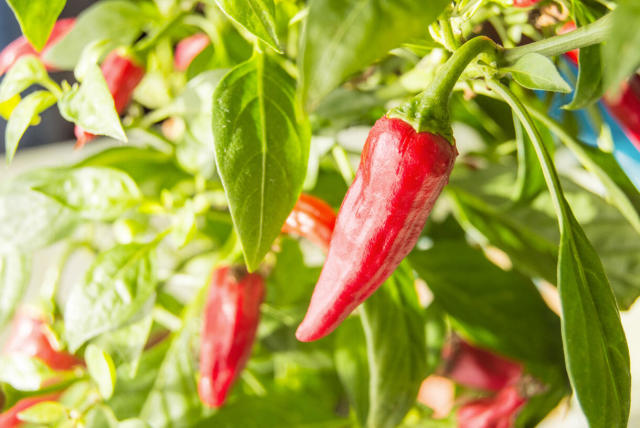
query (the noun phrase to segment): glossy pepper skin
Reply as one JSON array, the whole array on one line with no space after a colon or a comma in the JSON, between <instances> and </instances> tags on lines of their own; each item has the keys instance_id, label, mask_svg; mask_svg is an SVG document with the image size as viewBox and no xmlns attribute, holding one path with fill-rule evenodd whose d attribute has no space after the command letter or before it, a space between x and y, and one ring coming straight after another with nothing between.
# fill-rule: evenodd
<instances>
[{"instance_id":1,"label":"glossy pepper skin","mask_svg":"<svg viewBox=\"0 0 640 428\"><path fill-rule=\"evenodd\" d=\"M0 76L2 76L17 60L26 55L33 55L37 56L42 60L48 49L69 32L75 23L75 18L60 19L55 23L48 40L41 52L39 53L35 50L24 36L19 37L4 48L0 53ZM56 70L53 66L45 62L44 64L48 70Z\"/></svg>"},{"instance_id":2,"label":"glossy pepper skin","mask_svg":"<svg viewBox=\"0 0 640 428\"><path fill-rule=\"evenodd\" d=\"M509 386L497 393L494 397L484 398L472 401L461 406L457 414L458 424L458 428L512 428L514 424L518 412L526 402L526 398L523 398L515 386Z\"/></svg>"},{"instance_id":3,"label":"glossy pepper skin","mask_svg":"<svg viewBox=\"0 0 640 428\"><path fill-rule=\"evenodd\" d=\"M177 70L185 72L195 57L197 57L210 43L208 36L202 33L197 33L182 40L176 45L174 57L174 65Z\"/></svg>"},{"instance_id":4,"label":"glossy pepper skin","mask_svg":"<svg viewBox=\"0 0 640 428\"><path fill-rule=\"evenodd\" d=\"M134 60L121 54L117 51L112 51L105 59L102 64L101 69L109 90L114 100L115 108L118 114L122 114L132 98L133 92L144 76L145 70L143 67L135 63ZM76 126L74 132L77 139L76 148L80 148L96 136L85 131L81 127Z\"/></svg>"},{"instance_id":5,"label":"glossy pepper skin","mask_svg":"<svg viewBox=\"0 0 640 428\"><path fill-rule=\"evenodd\" d=\"M418 133L405 120L385 117L378 120L371 130L362 152L360 166L339 211L327 258L315 288L307 314L296 332L296 337L302 341L311 341L322 338L334 330L356 307L370 296L391 274L416 243L435 202L449 178L457 152L454 145L441 136L427 132Z\"/></svg>"},{"instance_id":6,"label":"glossy pepper skin","mask_svg":"<svg viewBox=\"0 0 640 428\"><path fill-rule=\"evenodd\" d=\"M325 252L328 250L331 238L336 221L336 215L332 207L322 200L313 196L304 193L301 194L292 211L287 218L282 228L282 233L287 234L294 234L308 239L322 248Z\"/></svg>"},{"instance_id":7,"label":"glossy pepper skin","mask_svg":"<svg viewBox=\"0 0 640 428\"><path fill-rule=\"evenodd\" d=\"M58 392L53 394L50 394L26 398L20 400L13 406L4 412L0 414L0 428L13 428L22 426L23 422L18 418L18 414L23 411L39 403L46 401L56 401L60 395Z\"/></svg>"},{"instance_id":8,"label":"glossy pepper skin","mask_svg":"<svg viewBox=\"0 0 640 428\"><path fill-rule=\"evenodd\" d=\"M199 396L203 403L212 407L220 407L224 402L234 382L245 366L250 355L259 321L259 309L265 293L263 277L255 273L249 274L245 271L239 272L229 267L220 267L213 272L212 278L204 311L201 333L200 374L198 385Z\"/></svg>"},{"instance_id":9,"label":"glossy pepper skin","mask_svg":"<svg viewBox=\"0 0 640 428\"><path fill-rule=\"evenodd\" d=\"M65 351L60 351L55 349L47 332L47 328L45 323L40 317L35 316L25 309L20 309L14 318L8 338L3 347L3 353L7 355L23 355L29 357L35 357L41 360L54 370L64 371L69 370L76 366L83 364L81 360Z\"/></svg>"},{"instance_id":10,"label":"glossy pepper skin","mask_svg":"<svg viewBox=\"0 0 640 428\"><path fill-rule=\"evenodd\" d=\"M443 359L447 361L445 371L446 376L461 385L472 388L496 392L508 386L516 383L523 373L521 365L517 363L480 348L471 345L463 341L459 341L443 350Z\"/></svg>"}]
</instances>

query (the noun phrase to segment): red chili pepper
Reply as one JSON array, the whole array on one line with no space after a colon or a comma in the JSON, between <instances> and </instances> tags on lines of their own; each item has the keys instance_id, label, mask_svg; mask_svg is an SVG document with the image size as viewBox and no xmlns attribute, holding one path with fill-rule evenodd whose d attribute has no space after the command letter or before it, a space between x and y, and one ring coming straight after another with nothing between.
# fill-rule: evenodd
<instances>
[{"instance_id":1,"label":"red chili pepper","mask_svg":"<svg viewBox=\"0 0 640 428\"><path fill-rule=\"evenodd\" d=\"M177 70L182 71L186 70L196 56L202 52L210 43L208 36L202 33L198 33L181 40L176 46L174 57L174 65Z\"/></svg>"},{"instance_id":2,"label":"red chili pepper","mask_svg":"<svg viewBox=\"0 0 640 428\"><path fill-rule=\"evenodd\" d=\"M332 207L321 199L302 193L292 211L286 220L282 228L282 233L289 234L294 234L308 239L324 249L325 253L328 250L331 237L336 221L336 215Z\"/></svg>"},{"instance_id":3,"label":"red chili pepper","mask_svg":"<svg viewBox=\"0 0 640 428\"><path fill-rule=\"evenodd\" d=\"M68 18L57 21L54 26L47 42L39 54L24 36L19 37L4 48L0 53L0 76L2 76L17 60L26 55L34 55L43 60L45 54L53 45L70 31L75 23L75 18ZM55 67L44 62L48 70L55 70Z\"/></svg>"},{"instance_id":4,"label":"red chili pepper","mask_svg":"<svg viewBox=\"0 0 640 428\"><path fill-rule=\"evenodd\" d=\"M414 246L425 224L427 218L435 202L449 178L457 152L454 145L441 136L428 132L417 133L410 124L400 119L384 117L378 120L370 132L362 153L360 166L340 208L327 258L312 297L307 314L296 332L296 337L302 341L316 340L328 334L361 303L365 300L385 281Z\"/></svg>"},{"instance_id":5,"label":"red chili pepper","mask_svg":"<svg viewBox=\"0 0 640 428\"><path fill-rule=\"evenodd\" d=\"M122 55L117 51L113 51L107 56L102 64L101 69L110 92L113 97L116 110L118 114L122 114L132 98L133 92L144 76L145 72L144 68L137 64L130 58ZM95 137L95 135L85 131L81 127L76 126L74 132L77 139L76 148L80 148L89 141Z\"/></svg>"},{"instance_id":6,"label":"red chili pepper","mask_svg":"<svg viewBox=\"0 0 640 428\"><path fill-rule=\"evenodd\" d=\"M37 357L53 369L62 371L69 370L76 366L83 364L83 361L64 351L60 351L55 349L48 334L46 324L41 318L34 316L25 309L21 309L16 313L8 339L4 345L3 354L16 354L31 357Z\"/></svg>"},{"instance_id":7,"label":"red chili pepper","mask_svg":"<svg viewBox=\"0 0 640 428\"><path fill-rule=\"evenodd\" d=\"M532 6L542 0L514 0L513 2L513 6L523 8Z\"/></svg>"},{"instance_id":8,"label":"red chili pepper","mask_svg":"<svg viewBox=\"0 0 640 428\"><path fill-rule=\"evenodd\" d=\"M220 407L224 402L232 385L245 366L251 352L259 320L259 308L265 294L263 277L258 274L249 274L245 271L239 272L229 267L217 268L213 273L204 312L201 332L200 373L198 389L202 402L211 407Z\"/></svg>"},{"instance_id":9,"label":"red chili pepper","mask_svg":"<svg viewBox=\"0 0 640 428\"><path fill-rule=\"evenodd\" d=\"M54 401L58 399L61 393L55 393L21 399L12 407L1 414L0 415L0 428L13 428L21 426L23 423L18 417L19 413L39 403L46 401Z\"/></svg>"},{"instance_id":10,"label":"red chili pepper","mask_svg":"<svg viewBox=\"0 0 640 428\"><path fill-rule=\"evenodd\" d=\"M478 399L463 405L458 411L458 428L512 428L518 412L526 402L526 398L523 398L515 386L510 386L503 389L493 397Z\"/></svg>"},{"instance_id":11,"label":"red chili pepper","mask_svg":"<svg viewBox=\"0 0 640 428\"><path fill-rule=\"evenodd\" d=\"M443 358L447 361L444 375L458 383L467 387L493 391L498 391L507 386L515 383L522 376L522 369L521 365L485 350L473 346L460 340L453 345L445 347Z\"/></svg>"}]
</instances>

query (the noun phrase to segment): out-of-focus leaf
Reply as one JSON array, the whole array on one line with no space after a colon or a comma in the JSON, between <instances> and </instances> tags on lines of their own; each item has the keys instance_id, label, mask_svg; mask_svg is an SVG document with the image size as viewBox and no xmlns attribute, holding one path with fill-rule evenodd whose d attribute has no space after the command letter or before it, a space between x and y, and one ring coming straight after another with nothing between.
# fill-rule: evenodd
<instances>
[{"instance_id":1,"label":"out-of-focus leaf","mask_svg":"<svg viewBox=\"0 0 640 428\"><path fill-rule=\"evenodd\" d=\"M603 64L607 64L604 68L604 90L610 90L617 91L620 83L634 73L640 64L640 53L637 48L640 41L640 34L637 30L638 22L640 22L640 3L635 0L621 0L615 9L612 13L612 21L611 30L607 42L602 45L602 56Z\"/></svg>"},{"instance_id":2,"label":"out-of-focus leaf","mask_svg":"<svg viewBox=\"0 0 640 428\"><path fill-rule=\"evenodd\" d=\"M47 91L37 91L28 95L13 109L5 130L5 150L7 161L11 162L17 149L20 140L26 131L30 124L34 123L39 118L39 114L51 106L56 102L55 96Z\"/></svg>"},{"instance_id":3,"label":"out-of-focus leaf","mask_svg":"<svg viewBox=\"0 0 640 428\"><path fill-rule=\"evenodd\" d=\"M45 57L47 63L54 65L58 68L68 70L73 69L78 61L85 46L95 41L102 40L108 40L120 45L129 45L141 32L143 25L148 22L148 18L137 3L123 0L110 0L96 3L79 15L73 28L64 38L47 50Z\"/></svg>"},{"instance_id":4,"label":"out-of-focus leaf","mask_svg":"<svg viewBox=\"0 0 640 428\"><path fill-rule=\"evenodd\" d=\"M122 127L119 117L115 109L114 99L109 90L104 77L100 69L95 63L86 68L81 85L76 84L63 93L58 103L58 107L61 114L65 119L82 127L86 131L98 135L105 135L126 142L127 138Z\"/></svg>"},{"instance_id":5,"label":"out-of-focus leaf","mask_svg":"<svg viewBox=\"0 0 640 428\"><path fill-rule=\"evenodd\" d=\"M306 106L313 110L319 101L346 78L385 55L388 51L415 37L423 37L427 35L428 25L435 20L449 3L447 0L433 0L426 4L408 0L377 0L364 2L359 0L315 0L310 3L304 31L299 66L302 81L300 89Z\"/></svg>"},{"instance_id":6,"label":"out-of-focus leaf","mask_svg":"<svg viewBox=\"0 0 640 428\"><path fill-rule=\"evenodd\" d=\"M68 418L67 409L60 403L53 401L45 401L36 404L20 412L18 416L20 420L28 423L41 424L51 424Z\"/></svg>"},{"instance_id":7,"label":"out-of-focus leaf","mask_svg":"<svg viewBox=\"0 0 640 428\"><path fill-rule=\"evenodd\" d=\"M37 391L43 386L46 380L50 379L56 375L54 371L48 367L45 363L36 358L30 358L23 355L16 354L0 355L0 382L6 383L20 391Z\"/></svg>"},{"instance_id":8,"label":"out-of-focus leaf","mask_svg":"<svg viewBox=\"0 0 640 428\"><path fill-rule=\"evenodd\" d=\"M116 373L115 366L112 359L109 354L95 344L90 344L85 351L85 359L89 373L94 382L97 384L99 392L103 399L107 400L112 396L114 389L114 385L116 381Z\"/></svg>"},{"instance_id":9,"label":"out-of-focus leaf","mask_svg":"<svg viewBox=\"0 0 640 428\"><path fill-rule=\"evenodd\" d=\"M115 364L119 369L122 365L129 377L135 376L143 350L148 338L151 329L153 318L149 315L140 320L115 331L106 333L94 341L98 345L112 356Z\"/></svg>"},{"instance_id":10,"label":"out-of-focus leaf","mask_svg":"<svg viewBox=\"0 0 640 428\"><path fill-rule=\"evenodd\" d=\"M0 257L0 330L12 316L18 303L23 295L29 282L31 269L31 257L24 254L13 252Z\"/></svg>"},{"instance_id":11,"label":"out-of-focus leaf","mask_svg":"<svg viewBox=\"0 0 640 428\"><path fill-rule=\"evenodd\" d=\"M604 92L604 88L602 82L602 76L603 70L601 58L601 45L587 46L580 49L578 78L575 91L571 102L564 106L565 109L574 110L584 108L598 101L602 96Z\"/></svg>"},{"instance_id":12,"label":"out-of-focus leaf","mask_svg":"<svg viewBox=\"0 0 640 428\"><path fill-rule=\"evenodd\" d=\"M72 351L76 350L87 340L107 331L115 329L129 321L152 299L156 284L156 271L154 250L155 244L136 244L118 245L109 250L100 253L87 273L84 281L73 288L64 310L64 316L67 340Z\"/></svg>"},{"instance_id":13,"label":"out-of-focus leaf","mask_svg":"<svg viewBox=\"0 0 640 428\"><path fill-rule=\"evenodd\" d=\"M66 0L6 0L13 11L19 23L23 33L32 45L38 50L42 49L47 41L57 19L66 4Z\"/></svg>"},{"instance_id":14,"label":"out-of-focus leaf","mask_svg":"<svg viewBox=\"0 0 640 428\"><path fill-rule=\"evenodd\" d=\"M17 60L15 64L11 67L2 80L0 84L0 104L7 101L19 94L33 84L44 84L49 81L47 72L41 61L35 55L26 55Z\"/></svg>"},{"instance_id":15,"label":"out-of-focus leaf","mask_svg":"<svg viewBox=\"0 0 640 428\"><path fill-rule=\"evenodd\" d=\"M33 188L43 193L75 211L83 218L91 220L101 220L106 221L115 219L140 200L141 195L136 184L127 174L114 169L103 167L83 167L57 170L47 182Z\"/></svg>"},{"instance_id":16,"label":"out-of-focus leaf","mask_svg":"<svg viewBox=\"0 0 640 428\"><path fill-rule=\"evenodd\" d=\"M256 269L280 232L281 227L296 202L304 181L309 150L310 131L307 120L295 100L294 82L283 70L264 55L257 53L253 58L230 71L219 84L214 95L213 122L217 166L227 196L234 225L240 239L248 268L252 271Z\"/></svg>"},{"instance_id":17,"label":"out-of-focus leaf","mask_svg":"<svg viewBox=\"0 0 640 428\"><path fill-rule=\"evenodd\" d=\"M514 80L525 88L567 93L571 92L571 88L568 84L562 77L551 60L543 55L536 53L529 53L517 60L514 64L501 70L511 73Z\"/></svg>"}]
</instances>

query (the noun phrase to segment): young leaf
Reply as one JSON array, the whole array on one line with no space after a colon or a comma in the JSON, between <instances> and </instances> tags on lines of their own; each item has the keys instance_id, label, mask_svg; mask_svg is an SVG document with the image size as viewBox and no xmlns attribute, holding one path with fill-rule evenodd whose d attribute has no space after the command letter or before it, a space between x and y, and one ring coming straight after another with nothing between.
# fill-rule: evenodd
<instances>
[{"instance_id":1,"label":"young leaf","mask_svg":"<svg viewBox=\"0 0 640 428\"><path fill-rule=\"evenodd\" d=\"M410 264L426 282L434 295L435 301L455 321L455 325L475 343L527 363L552 364L562 363L562 350L559 319L546 305L531 280L515 271L505 271L488 261L480 251L472 248L463 241L439 241L429 250L412 252L409 257Z\"/></svg>"},{"instance_id":2,"label":"young leaf","mask_svg":"<svg viewBox=\"0 0 640 428\"><path fill-rule=\"evenodd\" d=\"M344 387L351 405L355 410L356 415L361 426L366 426L367 416L369 409L369 370L366 343L362 327L356 318L347 318L336 331L336 349L334 354L337 374Z\"/></svg>"},{"instance_id":3,"label":"young leaf","mask_svg":"<svg viewBox=\"0 0 640 428\"><path fill-rule=\"evenodd\" d=\"M44 60L58 68L68 70L73 69L78 61L85 46L97 40L109 40L120 45L128 45L137 38L148 18L138 4L129 1L119 0L109 0L96 3L79 15L73 28L68 34L49 49L48 47Z\"/></svg>"},{"instance_id":4,"label":"young leaf","mask_svg":"<svg viewBox=\"0 0 640 428\"><path fill-rule=\"evenodd\" d=\"M30 277L31 259L26 255L15 252L0 256L0 329L11 318L18 303L26 290Z\"/></svg>"},{"instance_id":5,"label":"young leaf","mask_svg":"<svg viewBox=\"0 0 640 428\"><path fill-rule=\"evenodd\" d=\"M11 115L7 124L5 132L5 150L7 161L9 164L14 156L20 140L29 126L31 124L38 119L38 115L56 102L55 96L47 91L37 91L28 95L16 106Z\"/></svg>"},{"instance_id":6,"label":"young leaf","mask_svg":"<svg viewBox=\"0 0 640 428\"><path fill-rule=\"evenodd\" d=\"M349 76L383 56L390 50L413 38L427 36L427 26L435 20L450 2L446 0L431 0L427 4L410 0L314 0L310 4L303 37L299 66L301 78L301 93L306 106L314 109L320 100Z\"/></svg>"},{"instance_id":7,"label":"young leaf","mask_svg":"<svg viewBox=\"0 0 640 428\"><path fill-rule=\"evenodd\" d=\"M82 167L56 170L54 175L46 182L33 188L58 201L62 204L77 212L83 219L109 221L118 217L140 200L141 195L136 184L127 174L114 169L103 167Z\"/></svg>"},{"instance_id":8,"label":"young leaf","mask_svg":"<svg viewBox=\"0 0 640 428\"><path fill-rule=\"evenodd\" d=\"M13 11L19 23L23 33L36 50L41 50L47 41L57 19L66 4L66 0L6 0Z\"/></svg>"},{"instance_id":9,"label":"young leaf","mask_svg":"<svg viewBox=\"0 0 640 428\"><path fill-rule=\"evenodd\" d=\"M543 55L535 53L529 53L520 58L512 66L501 69L504 71L510 72L514 80L522 86L526 88L565 93L571 92L571 88L568 84L562 77L551 60Z\"/></svg>"},{"instance_id":10,"label":"young leaf","mask_svg":"<svg viewBox=\"0 0 640 428\"><path fill-rule=\"evenodd\" d=\"M22 411L18 415L18 419L24 422L35 424L47 424L45 425L53 424L63 419L67 419L68 417L67 409L60 403L53 401L45 401L36 404Z\"/></svg>"},{"instance_id":11,"label":"young leaf","mask_svg":"<svg viewBox=\"0 0 640 428\"><path fill-rule=\"evenodd\" d=\"M594 45L592 46L584 47L580 49L578 78L575 91L571 102L562 107L569 110L575 110L584 108L598 101L602 96L604 92L604 88L602 82L602 76L603 70L601 58L601 45Z\"/></svg>"},{"instance_id":12,"label":"young leaf","mask_svg":"<svg viewBox=\"0 0 640 428\"><path fill-rule=\"evenodd\" d=\"M280 51L280 43L277 37L275 19L275 5L273 0L216 0L216 4L230 17L244 28L269 45L277 51Z\"/></svg>"},{"instance_id":13,"label":"young leaf","mask_svg":"<svg viewBox=\"0 0 640 428\"><path fill-rule=\"evenodd\" d=\"M4 103L19 94L33 84L41 84L44 86L49 83L49 78L46 69L40 60L35 55L26 55L16 61L16 63L11 67L2 80L0 84L0 103Z\"/></svg>"},{"instance_id":14,"label":"young leaf","mask_svg":"<svg viewBox=\"0 0 640 428\"><path fill-rule=\"evenodd\" d=\"M58 107L62 116L67 120L75 123L93 134L105 135L126 142L127 140L118 115L115 109L114 99L110 93L103 75L99 67L95 64L86 67L81 85L76 84L68 90L64 91L58 103Z\"/></svg>"},{"instance_id":15,"label":"young leaf","mask_svg":"<svg viewBox=\"0 0 640 428\"><path fill-rule=\"evenodd\" d=\"M9 384L15 389L21 391L36 391L40 389L46 381L57 375L55 372L39 359L17 354L0 355L0 382Z\"/></svg>"},{"instance_id":16,"label":"young leaf","mask_svg":"<svg viewBox=\"0 0 640 428\"><path fill-rule=\"evenodd\" d=\"M99 254L87 273L84 281L73 288L64 310L67 342L73 353L87 340L107 331L116 329L132 319L152 298L156 284L156 269L153 243L149 244L135 244L119 245Z\"/></svg>"},{"instance_id":17,"label":"young leaf","mask_svg":"<svg viewBox=\"0 0 640 428\"><path fill-rule=\"evenodd\" d=\"M636 48L640 43L640 32L637 31L640 20L640 2L633 0L621 0L613 12L613 21L611 27L612 29L608 41L602 45L602 55L603 63L607 65L604 69L604 89L607 90L617 91L621 82L633 74L640 64L640 51Z\"/></svg>"},{"instance_id":18,"label":"young leaf","mask_svg":"<svg viewBox=\"0 0 640 428\"><path fill-rule=\"evenodd\" d=\"M414 285L413 274L407 263L403 263L383 286L363 304L361 317L366 339L370 378L369 385L369 409L367 419L367 427L396 427L414 403L421 383L434 368L427 365L427 356L424 309L420 306Z\"/></svg>"},{"instance_id":19,"label":"young leaf","mask_svg":"<svg viewBox=\"0 0 640 428\"><path fill-rule=\"evenodd\" d=\"M56 201L40 193L27 189L17 189L11 192L0 193L0 254L6 254L16 251L28 254L35 250L45 246L69 234L77 224L78 218L73 212Z\"/></svg>"},{"instance_id":20,"label":"young leaf","mask_svg":"<svg viewBox=\"0 0 640 428\"><path fill-rule=\"evenodd\" d=\"M255 270L280 232L281 227L298 198L305 176L309 149L310 131L307 119L295 101L294 81L263 54L258 53L248 61L239 65L226 75L219 84L214 94L213 123L217 167L227 196L233 221L243 247L244 256L249 270Z\"/></svg>"},{"instance_id":21,"label":"young leaf","mask_svg":"<svg viewBox=\"0 0 640 428\"><path fill-rule=\"evenodd\" d=\"M85 359L89 373L94 382L97 384L99 392L103 399L107 400L112 396L116 379L116 373L114 364L109 354L94 344L90 344L85 351Z\"/></svg>"}]
</instances>

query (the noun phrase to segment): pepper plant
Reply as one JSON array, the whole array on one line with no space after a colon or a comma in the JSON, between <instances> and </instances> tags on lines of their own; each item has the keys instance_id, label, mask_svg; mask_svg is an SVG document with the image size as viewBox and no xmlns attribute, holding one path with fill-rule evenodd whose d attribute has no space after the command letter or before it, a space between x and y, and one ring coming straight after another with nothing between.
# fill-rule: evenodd
<instances>
[{"instance_id":1,"label":"pepper plant","mask_svg":"<svg viewBox=\"0 0 640 428\"><path fill-rule=\"evenodd\" d=\"M591 428L632 427L630 357L620 315L640 296L640 151L640 90L638 86L640 8L635 0L98 0L76 18L60 18L66 0L7 0L24 34L0 53L0 114L7 119L4 148L10 175L21 137L51 107L74 126L81 162L49 159L50 166L26 171L0 183L0 330L0 427L280 427L284 426L508 428L536 426L556 408L573 406ZM60 70L74 71L72 80L56 80Z\"/></svg>"}]
</instances>

